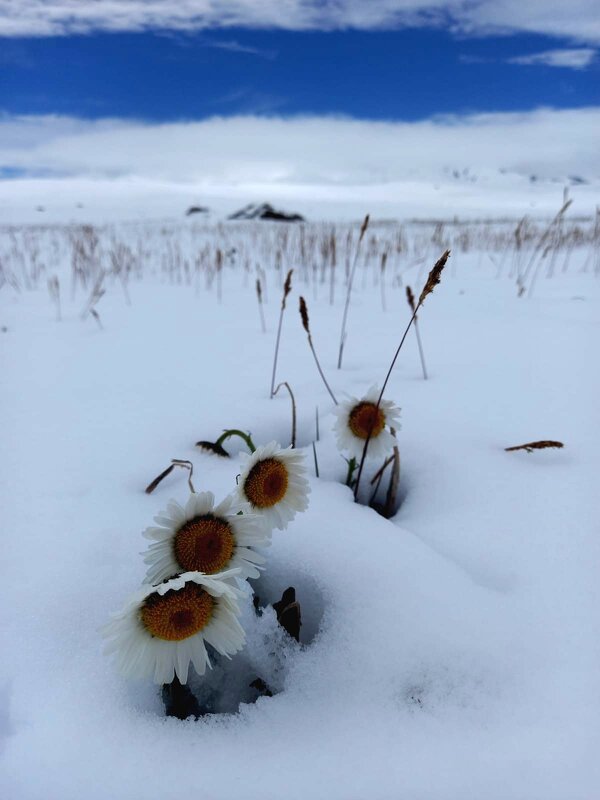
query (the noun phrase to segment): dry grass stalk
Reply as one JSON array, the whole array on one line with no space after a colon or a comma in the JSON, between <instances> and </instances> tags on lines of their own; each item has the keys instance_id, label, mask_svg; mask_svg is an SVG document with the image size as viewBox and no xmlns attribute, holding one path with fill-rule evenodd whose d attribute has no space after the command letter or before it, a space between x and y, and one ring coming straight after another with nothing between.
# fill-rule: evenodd
<instances>
[{"instance_id":1,"label":"dry grass stalk","mask_svg":"<svg viewBox=\"0 0 600 800\"><path fill-rule=\"evenodd\" d=\"M424 380L428 378L425 364L424 355L418 324L418 319L416 313L415 299L410 286L407 285L406 290L407 301L414 315L414 325L422 369Z\"/></svg>"},{"instance_id":2,"label":"dry grass stalk","mask_svg":"<svg viewBox=\"0 0 600 800\"><path fill-rule=\"evenodd\" d=\"M557 448L559 449L564 447L563 443L559 441L547 440L538 441L527 443L517 446L508 447L504 450L508 452L523 450L530 453L536 450L551 448Z\"/></svg>"},{"instance_id":3,"label":"dry grass stalk","mask_svg":"<svg viewBox=\"0 0 600 800\"><path fill-rule=\"evenodd\" d=\"M216 274L217 292L217 297L218 303L222 303L222 281L223 257L223 253L219 247L216 252L215 267Z\"/></svg>"},{"instance_id":4,"label":"dry grass stalk","mask_svg":"<svg viewBox=\"0 0 600 800\"><path fill-rule=\"evenodd\" d=\"M272 375L270 394L271 399L274 395L275 389L275 382L278 356L282 327L283 317L286 306L286 300L291 291L292 285L291 283L293 271L291 268L287 274L284 285L277 333Z\"/></svg>"},{"instance_id":5,"label":"dry grass stalk","mask_svg":"<svg viewBox=\"0 0 600 800\"><path fill-rule=\"evenodd\" d=\"M383 312L386 312L385 281L385 272L388 256L387 250L382 253L381 259L380 270L380 280L381 300L382 308Z\"/></svg>"},{"instance_id":6,"label":"dry grass stalk","mask_svg":"<svg viewBox=\"0 0 600 800\"><path fill-rule=\"evenodd\" d=\"M175 467L181 467L188 470L188 484L191 492L196 493L192 482L193 470L193 465L191 461L178 459L172 459L171 465L158 475L145 489L145 493L151 494L161 482L165 478L173 471Z\"/></svg>"},{"instance_id":7,"label":"dry grass stalk","mask_svg":"<svg viewBox=\"0 0 600 800\"><path fill-rule=\"evenodd\" d=\"M292 420L291 443L292 448L296 448L296 407L295 398L290 386L288 382L281 382L276 388L273 395L276 395L282 387L286 388L290 396L292 407Z\"/></svg>"},{"instance_id":8,"label":"dry grass stalk","mask_svg":"<svg viewBox=\"0 0 600 800\"><path fill-rule=\"evenodd\" d=\"M382 511L383 516L389 519L395 514L397 506L397 497L400 475L400 458L398 445L393 447L393 464L385 504ZM395 438L396 434L395 429L391 428L391 433Z\"/></svg>"},{"instance_id":9,"label":"dry grass stalk","mask_svg":"<svg viewBox=\"0 0 600 800\"><path fill-rule=\"evenodd\" d=\"M264 315L262 295L262 288L260 278L256 278L256 291L260 316L262 332L266 334L266 325Z\"/></svg>"},{"instance_id":10,"label":"dry grass stalk","mask_svg":"<svg viewBox=\"0 0 600 800\"><path fill-rule=\"evenodd\" d=\"M558 212L543 233L534 249L530 259L523 273L518 277L517 282L519 289L518 296L522 296L525 291L525 286L530 273L556 227L561 221L563 216L571 205L574 200L568 199L565 195L563 204ZM537 267L533 274L528 296L531 296L538 271Z\"/></svg>"},{"instance_id":11,"label":"dry grass stalk","mask_svg":"<svg viewBox=\"0 0 600 800\"><path fill-rule=\"evenodd\" d=\"M315 471L315 475L318 479L319 477L319 469L317 456L316 445L314 441L313 440L312 445L313 452Z\"/></svg>"},{"instance_id":12,"label":"dry grass stalk","mask_svg":"<svg viewBox=\"0 0 600 800\"><path fill-rule=\"evenodd\" d=\"M97 311L96 306L105 293L105 289L103 288L103 284L106 273L102 269L93 287L87 303L81 315L81 319L85 319L89 313L96 321L101 329L103 328L99 315Z\"/></svg>"},{"instance_id":13,"label":"dry grass stalk","mask_svg":"<svg viewBox=\"0 0 600 800\"><path fill-rule=\"evenodd\" d=\"M299 297L299 308L302 324L307 334L309 345L322 380L330 395L335 405L339 404L327 381L323 372L314 347L311 334L307 306L303 296Z\"/></svg>"},{"instance_id":14,"label":"dry grass stalk","mask_svg":"<svg viewBox=\"0 0 600 800\"><path fill-rule=\"evenodd\" d=\"M369 215L367 214L361 226L358 243L355 253L354 259L348 280L348 285L344 310L341 330L337 368L341 370L343 356L343 352L346 338L346 329L347 319L353 283L357 266L361 243L369 224Z\"/></svg>"},{"instance_id":15,"label":"dry grass stalk","mask_svg":"<svg viewBox=\"0 0 600 800\"><path fill-rule=\"evenodd\" d=\"M387 458L384 462L380 468L375 474L371 480L371 485L375 484L376 481L380 481L385 471L389 465L393 460L393 455Z\"/></svg>"},{"instance_id":16,"label":"dry grass stalk","mask_svg":"<svg viewBox=\"0 0 600 800\"><path fill-rule=\"evenodd\" d=\"M420 308L426 298L440 282L442 272L450 255L450 251L446 250L431 270L409 322L404 332L389 368L376 404L376 408L379 409L386 387L404 342ZM354 490L354 497L357 498L361 479L368 448L371 437L371 431L369 431L363 448Z\"/></svg>"},{"instance_id":17,"label":"dry grass stalk","mask_svg":"<svg viewBox=\"0 0 600 800\"><path fill-rule=\"evenodd\" d=\"M383 476L387 468L394 460L394 456L392 455L386 459L380 468L373 477L370 482L372 487L375 483L375 487L372 492L369 502L369 506L373 507L374 503L382 481Z\"/></svg>"},{"instance_id":18,"label":"dry grass stalk","mask_svg":"<svg viewBox=\"0 0 600 800\"><path fill-rule=\"evenodd\" d=\"M48 287L48 291L51 299L54 303L56 307L56 317L57 321L61 321L60 287L60 283L58 278L56 275L49 278L47 283Z\"/></svg>"}]
</instances>

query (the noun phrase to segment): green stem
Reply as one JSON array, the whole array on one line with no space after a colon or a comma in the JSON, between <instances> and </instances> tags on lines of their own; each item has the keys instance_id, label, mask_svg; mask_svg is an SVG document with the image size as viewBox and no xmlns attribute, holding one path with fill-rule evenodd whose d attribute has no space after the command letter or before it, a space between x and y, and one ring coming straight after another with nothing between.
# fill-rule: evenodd
<instances>
[{"instance_id":1,"label":"green stem","mask_svg":"<svg viewBox=\"0 0 600 800\"><path fill-rule=\"evenodd\" d=\"M353 480L353 475L358 465L356 458L353 457L346 461L348 465L348 470L346 480L346 486L352 488Z\"/></svg>"},{"instance_id":2,"label":"green stem","mask_svg":"<svg viewBox=\"0 0 600 800\"><path fill-rule=\"evenodd\" d=\"M240 438L245 442L251 453L255 452L256 448L249 433L244 433L243 431L236 429L229 429L224 431L222 435L216 440L215 444L221 446L225 440L231 437L236 436Z\"/></svg>"}]
</instances>

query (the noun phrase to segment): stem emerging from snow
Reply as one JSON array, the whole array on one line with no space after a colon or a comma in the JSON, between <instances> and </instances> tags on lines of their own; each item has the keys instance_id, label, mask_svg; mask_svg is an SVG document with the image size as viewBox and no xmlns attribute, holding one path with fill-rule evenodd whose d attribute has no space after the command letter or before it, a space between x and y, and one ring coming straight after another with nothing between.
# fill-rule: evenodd
<instances>
[{"instance_id":1,"label":"stem emerging from snow","mask_svg":"<svg viewBox=\"0 0 600 800\"><path fill-rule=\"evenodd\" d=\"M416 318L417 313L426 298L440 282L441 274L450 254L450 250L446 250L431 270L412 315L403 335L390 365L376 404L376 409L379 409L388 382L401 349L407 336L411 326ZM354 494L355 500L357 499L360 482L369 444L372 436L372 427L365 440L355 485Z\"/></svg>"},{"instance_id":2,"label":"stem emerging from snow","mask_svg":"<svg viewBox=\"0 0 600 800\"><path fill-rule=\"evenodd\" d=\"M292 423L291 444L292 448L296 448L296 405L294 396L290 386L288 382L281 382L276 388L274 392L275 396L284 385L287 389L290 396L292 407Z\"/></svg>"},{"instance_id":3,"label":"stem emerging from snow","mask_svg":"<svg viewBox=\"0 0 600 800\"><path fill-rule=\"evenodd\" d=\"M254 453L256 449L250 434L237 429L229 429L224 431L222 435L216 440L215 445L218 447L222 447L224 441L231 437L236 436L240 438L245 442L251 453Z\"/></svg>"},{"instance_id":4,"label":"stem emerging from snow","mask_svg":"<svg viewBox=\"0 0 600 800\"><path fill-rule=\"evenodd\" d=\"M283 318L286 305L286 299L291 290L291 279L293 270L289 270L285 282L281 305L279 321L276 340L270 393L270 397L273 398L275 391L275 383L278 354L280 342Z\"/></svg>"}]
</instances>

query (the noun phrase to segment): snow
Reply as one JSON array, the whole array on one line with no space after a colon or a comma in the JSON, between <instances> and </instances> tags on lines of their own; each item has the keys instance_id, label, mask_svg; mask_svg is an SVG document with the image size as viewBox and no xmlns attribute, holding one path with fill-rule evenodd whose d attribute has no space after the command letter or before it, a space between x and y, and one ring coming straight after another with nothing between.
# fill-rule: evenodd
<instances>
[{"instance_id":1,"label":"snow","mask_svg":"<svg viewBox=\"0 0 600 800\"><path fill-rule=\"evenodd\" d=\"M595 480L600 460L597 421L598 364L595 351L600 290L587 243L548 278L543 268L532 296L517 297L510 254L456 246L440 285L418 316L430 378L422 380L415 338L409 335L386 394L402 407L400 508L392 521L353 501L333 433L332 401L319 379L296 308L300 293L307 299L313 339L334 393L359 395L383 377L408 318L405 284L417 291L439 251L420 227L404 228L412 251L392 254L386 272L386 313L382 309L377 258L360 262L351 305L343 370L335 369L344 295L341 247L334 306L329 305L329 282L297 263L284 321L278 379L291 382L298 404L298 445L304 447L311 480L310 508L274 537L257 593L270 602L293 584L304 612L301 646L285 639L269 610L260 619L245 610L249 646L232 662L236 679L256 673L281 692L230 712L187 722L165 718L156 686L123 680L103 654L99 628L144 579L142 531L172 496L184 503L188 487L183 472L171 474L150 497L143 487L174 458L192 459L196 487L222 497L234 488L240 445L229 442L230 460L203 453L193 444L231 426L251 430L256 443L290 442L289 397L268 398L281 280L273 253L284 228L258 225L169 229L189 262L203 245L238 246L237 261L224 267L220 304L216 285L172 269L154 252L165 235L158 224L99 232L105 258L113 235L144 240L149 252L128 285L129 306L119 281L109 280L97 308L102 326L80 315L90 289L70 295L70 250L64 229L37 230L46 271L29 292L5 285L0 292L4 441L0 470L4 531L0 612L4 656L0 669L1 797L33 800L168 798L200 791L207 798L429 800L592 800L600 789L596 752L599 639L598 537ZM254 290L254 263L265 268L267 333L262 335ZM504 447L547 438L564 441L565 449L507 453ZM61 278L62 321L58 321L46 288L47 273ZM314 406L320 409L319 480L313 474ZM396 226L372 227L380 243L395 240ZM0 249L9 264L10 238L1 232ZM222 685L219 667L208 680ZM248 272L244 259L255 252Z\"/></svg>"},{"instance_id":2,"label":"snow","mask_svg":"<svg viewBox=\"0 0 600 800\"><path fill-rule=\"evenodd\" d=\"M130 175L111 178L94 176L0 178L0 223L5 224L102 224L143 219L151 222L158 218L183 220L186 210L193 204L209 208L208 215L213 222L223 219L247 204L271 203L275 207L300 214L308 220L361 220L368 209L372 216L379 219L418 218L446 218L457 215L464 219L532 216L547 217L556 212L563 186L569 184L567 178L542 179L532 182L529 176L490 170L481 174L476 182L465 176L417 174L413 177L378 182L358 180L336 184L313 182L308 178L299 183L291 183L254 179L230 184L218 181L173 179ZM570 187L579 215L593 215L598 201L598 180L594 173L589 183Z\"/></svg>"}]
</instances>

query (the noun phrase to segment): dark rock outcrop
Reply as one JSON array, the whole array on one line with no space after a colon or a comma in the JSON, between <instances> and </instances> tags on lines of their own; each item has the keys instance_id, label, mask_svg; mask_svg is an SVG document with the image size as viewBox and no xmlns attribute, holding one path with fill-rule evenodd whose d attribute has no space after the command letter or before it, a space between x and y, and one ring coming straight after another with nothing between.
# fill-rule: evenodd
<instances>
[{"instance_id":1,"label":"dark rock outcrop","mask_svg":"<svg viewBox=\"0 0 600 800\"><path fill-rule=\"evenodd\" d=\"M304 221L304 217L296 213L290 213L277 210L267 203L261 204L250 204L230 215L227 219L234 220L261 220L291 222L300 222Z\"/></svg>"}]
</instances>

